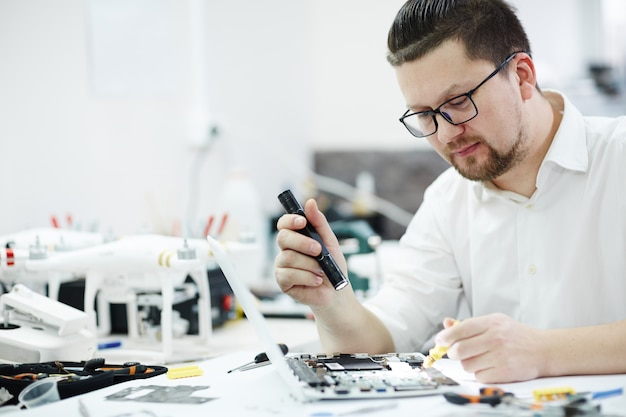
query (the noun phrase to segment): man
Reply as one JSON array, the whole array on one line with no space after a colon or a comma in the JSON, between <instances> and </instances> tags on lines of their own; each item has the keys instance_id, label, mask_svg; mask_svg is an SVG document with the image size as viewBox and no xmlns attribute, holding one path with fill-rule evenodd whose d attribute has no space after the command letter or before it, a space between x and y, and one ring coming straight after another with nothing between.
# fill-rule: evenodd
<instances>
[{"instance_id":1,"label":"man","mask_svg":"<svg viewBox=\"0 0 626 417\"><path fill-rule=\"evenodd\" d=\"M453 166L433 182L401 241L401 249L381 290L362 306L349 287L335 292L313 257L320 252L320 244L294 231L305 226L305 218L286 214L278 222L276 278L281 289L295 299L312 307L322 344L328 352L397 352L418 350L439 331L434 341L449 348L447 354L484 383L510 382L557 375L626 372L626 136L626 119L584 118L561 93L539 89L527 37L512 8L502 0L409 0L399 11L388 35L389 61L394 67L408 109L401 119L411 134L425 140ZM314 200L305 203L306 215L344 271L347 267L337 241ZM452 328L452 318L463 320Z\"/></svg>"}]
</instances>

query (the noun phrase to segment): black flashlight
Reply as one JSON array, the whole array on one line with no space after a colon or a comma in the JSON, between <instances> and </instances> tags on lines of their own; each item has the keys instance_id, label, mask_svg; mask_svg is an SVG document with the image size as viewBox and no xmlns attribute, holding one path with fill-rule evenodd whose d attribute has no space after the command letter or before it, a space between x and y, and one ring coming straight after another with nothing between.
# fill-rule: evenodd
<instances>
[{"instance_id":1,"label":"black flashlight","mask_svg":"<svg viewBox=\"0 0 626 417\"><path fill-rule=\"evenodd\" d=\"M334 259L325 246L321 238L314 228L310 224L307 218L307 223L305 228L298 230L301 234L312 238L319 242L322 248L321 253L316 258L325 274L336 290L344 288L349 282L336 263ZM306 218L303 207L302 207L289 189L279 194L278 199L285 209L287 213L300 215Z\"/></svg>"}]
</instances>

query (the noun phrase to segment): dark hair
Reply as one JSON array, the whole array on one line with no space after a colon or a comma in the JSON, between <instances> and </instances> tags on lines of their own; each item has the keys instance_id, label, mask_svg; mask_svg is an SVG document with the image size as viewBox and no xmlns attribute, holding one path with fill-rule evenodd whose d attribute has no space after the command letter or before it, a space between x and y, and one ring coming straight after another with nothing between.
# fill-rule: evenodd
<instances>
[{"instance_id":1,"label":"dark hair","mask_svg":"<svg viewBox=\"0 0 626 417\"><path fill-rule=\"evenodd\" d=\"M465 47L469 59L482 59L490 61L496 66L514 51L524 51L530 54L530 45L525 30L516 15L516 10L503 0L408 0L398 12L388 34L388 60L391 65L396 66L418 59L448 40L460 41Z\"/></svg>"}]
</instances>

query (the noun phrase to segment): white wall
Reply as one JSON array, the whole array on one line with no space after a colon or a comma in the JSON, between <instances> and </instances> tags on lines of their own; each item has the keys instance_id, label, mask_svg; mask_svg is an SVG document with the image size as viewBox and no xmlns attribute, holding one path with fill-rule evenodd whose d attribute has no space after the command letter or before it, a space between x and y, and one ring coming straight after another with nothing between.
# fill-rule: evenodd
<instances>
[{"instance_id":1,"label":"white wall","mask_svg":"<svg viewBox=\"0 0 626 417\"><path fill-rule=\"evenodd\" d=\"M405 0L366 1L354 0L315 0L310 2L312 10L312 47L311 51L314 71L312 103L314 119L312 137L315 149L380 149L417 147L420 142L407 137L405 128L397 121L404 111L404 100L399 90L393 69L386 61L387 34L396 13Z\"/></svg>"},{"instance_id":2,"label":"white wall","mask_svg":"<svg viewBox=\"0 0 626 417\"><path fill-rule=\"evenodd\" d=\"M198 3L173 0L146 1L136 0L103 2L96 0L1 0L0 5L0 145L0 234L31 227L49 225L49 217L70 214L85 227L97 221L99 230L125 234L144 229L171 234L189 211L190 197L198 196L194 211L201 221L216 208L226 172L235 165L245 166L256 188L265 195L267 210L276 207L275 196L286 186L298 186L310 165L309 48L307 3L279 0L230 2L214 0L206 2L206 60L208 69L205 94L198 94L196 65L189 8ZM100 32L94 33L91 5L106 10L106 5L132 13L132 5L142 5L160 17L167 16L167 32L172 39L163 45L146 43L146 48L162 47L163 55L155 59L156 64L168 65L168 72L155 67L165 85L155 85L154 79L142 88L99 88L93 83L102 49L108 38ZM189 141L190 114L197 108L198 97L211 96L206 102L219 121L221 135L210 153L199 159L199 152ZM117 64L122 65L138 60L131 55ZM130 66L121 78L134 76ZM138 27L150 23L139 18ZM113 50L126 48L115 44ZM189 181L192 174L197 182Z\"/></svg>"}]
</instances>

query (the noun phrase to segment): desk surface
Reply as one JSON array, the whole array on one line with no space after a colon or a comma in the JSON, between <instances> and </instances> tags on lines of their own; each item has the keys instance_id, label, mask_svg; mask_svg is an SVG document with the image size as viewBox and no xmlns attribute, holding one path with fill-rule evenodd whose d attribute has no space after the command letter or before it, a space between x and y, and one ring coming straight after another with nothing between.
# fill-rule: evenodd
<instances>
[{"instance_id":1,"label":"desk surface","mask_svg":"<svg viewBox=\"0 0 626 417\"><path fill-rule=\"evenodd\" d=\"M160 417L188 416L192 415L221 416L225 415L262 417L273 416L308 417L322 415L343 415L360 410L369 409L366 415L377 416L411 417L420 416L446 417L469 415L499 415L493 413L500 410L481 405L458 406L447 403L442 396L380 400L346 401L324 401L304 404L295 402L288 394L286 388L270 365L249 371L228 373L229 369L248 361L252 352L236 352L196 364L205 372L202 376L172 380L163 375L145 380L133 381L28 410L15 411L23 416L80 415L79 410L81 403L84 407L83 417L145 416ZM579 391L612 389L626 385L626 375L551 378L513 384L503 384L499 386L521 397L530 397L531 390L538 388L570 386ZM202 404L162 403L110 400L105 397L130 388L137 389L137 396L148 391L147 386L166 387L170 390L191 387L199 388L191 396L210 399ZM441 370L457 379L469 393L475 393L480 386L471 376L463 372L456 361L442 360L437 363ZM602 402L603 412L626 416L626 397L620 396L607 399ZM184 398L186 393L182 392L174 398Z\"/></svg>"},{"instance_id":2,"label":"desk surface","mask_svg":"<svg viewBox=\"0 0 626 417\"><path fill-rule=\"evenodd\" d=\"M9 410L9 415L38 416L129 417L167 417L203 415L208 416L270 416L309 417L323 415L343 415L350 413L361 415L366 408L368 416L411 416L446 417L470 415L502 415L502 411L485 406L458 406L450 404L440 395L427 397L380 400L325 401L302 404L295 401L289 396L288 391L272 367L267 366L243 372L228 373L229 370L248 362L258 353L261 345L248 322L243 319L216 330L209 344L214 357L183 365L197 365L204 371L202 376L169 380L166 375L124 383L29 410L12 410L8 407L0 407L0 415ZM521 398L530 398L533 389L540 388L570 386L579 392L604 390L626 387L626 375L610 375L606 376L583 376L548 378L521 383L497 385ZM286 319L274 319L269 322L277 339L288 344L292 352L320 352L317 348L311 350L299 349L308 346L318 346L314 322L308 320ZM197 389L190 397L209 400L198 404L166 402L162 403L112 400L105 397L129 389L137 390L135 397L150 391L146 386L156 386L170 395L174 389L173 399L188 398L184 390L190 387ZM461 383L464 392L475 394L481 386L471 375L464 372L457 361L441 360L435 366ZM626 395L604 399L602 405L604 412L626 417ZM83 413L78 410L81 404L85 407ZM183 364L169 366L177 367Z\"/></svg>"},{"instance_id":3,"label":"desk surface","mask_svg":"<svg viewBox=\"0 0 626 417\"><path fill-rule=\"evenodd\" d=\"M222 326L214 329L208 343L195 341L190 336L189 341L175 340L174 345L175 352L171 360L163 361L158 342L143 345L144 349L137 349L137 343L130 349L119 348L99 350L96 356L105 358L108 363L122 363L130 361L138 361L146 363L167 365L213 358L228 353L239 351L251 351L261 349L261 342L248 320L242 319L227 322ZM321 349L314 320L308 319L284 318L272 318L267 320L271 332L277 342L285 343L292 352L312 352L319 353ZM126 346L126 342L123 337L111 337L110 341L122 341L122 346Z\"/></svg>"}]
</instances>

